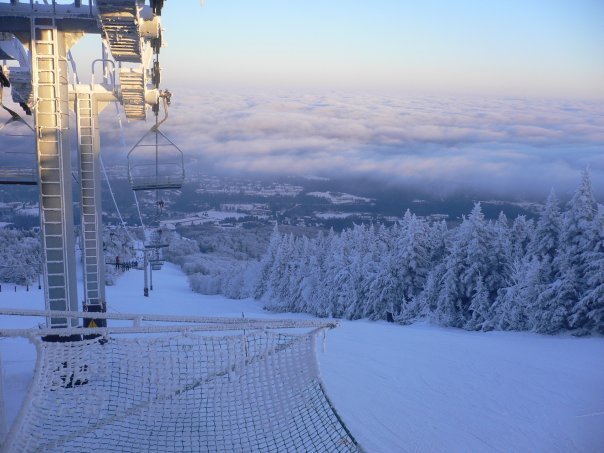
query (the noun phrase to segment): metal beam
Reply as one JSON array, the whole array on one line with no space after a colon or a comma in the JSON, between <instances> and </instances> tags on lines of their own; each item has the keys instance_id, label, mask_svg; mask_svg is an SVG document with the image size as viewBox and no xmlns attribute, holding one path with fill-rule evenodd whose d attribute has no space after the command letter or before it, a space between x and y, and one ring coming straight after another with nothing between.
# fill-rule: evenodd
<instances>
[{"instance_id":1,"label":"metal beam","mask_svg":"<svg viewBox=\"0 0 604 453\"><path fill-rule=\"evenodd\" d=\"M102 33L98 23L95 17L87 18L69 17L54 20L58 30L69 32L80 32L96 34ZM22 14L18 15L6 10L3 6L5 5L0 4L0 30L4 32L8 32L16 34L28 33L30 30L30 17ZM33 17L48 18L48 14L34 14Z\"/></svg>"}]
</instances>

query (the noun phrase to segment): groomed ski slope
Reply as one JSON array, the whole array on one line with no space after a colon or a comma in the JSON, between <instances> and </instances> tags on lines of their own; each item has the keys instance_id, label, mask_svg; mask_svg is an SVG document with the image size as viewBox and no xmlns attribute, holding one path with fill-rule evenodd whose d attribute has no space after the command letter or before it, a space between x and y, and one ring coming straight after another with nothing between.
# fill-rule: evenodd
<instances>
[{"instance_id":1,"label":"groomed ski slope","mask_svg":"<svg viewBox=\"0 0 604 453\"><path fill-rule=\"evenodd\" d=\"M403 326L367 321L345 322L339 328L328 332L324 352L321 347L317 353L328 393L349 428L368 452L440 451L565 452L604 452L604 338L551 337L525 333L498 332L476 333L424 325ZM154 288L150 298L142 297L142 271L129 271L120 278L116 286L106 288L110 311L229 316L304 318L301 314L274 314L263 311L259 302L250 300L236 301L217 296L204 296L190 292L186 276L175 266L167 263L162 270L153 274ZM3 339L0 343L4 376L4 396L7 426L15 417L33 374L35 352L26 340ZM0 297L0 307L43 308L42 291L35 289L29 292L20 287L15 294L12 286L4 285ZM31 326L42 320L0 318L1 326Z\"/></svg>"}]
</instances>

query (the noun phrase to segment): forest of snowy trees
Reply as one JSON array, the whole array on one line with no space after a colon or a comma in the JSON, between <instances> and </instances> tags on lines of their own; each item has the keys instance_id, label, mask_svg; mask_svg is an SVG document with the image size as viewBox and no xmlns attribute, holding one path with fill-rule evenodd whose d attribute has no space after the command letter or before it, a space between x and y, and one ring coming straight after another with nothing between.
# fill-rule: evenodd
<instances>
[{"instance_id":1,"label":"forest of snowy trees","mask_svg":"<svg viewBox=\"0 0 604 453\"><path fill-rule=\"evenodd\" d=\"M32 230L26 230L3 228L0 231L0 255L2 259L0 266L0 283L9 283L23 285L37 283L42 270L42 254L39 233ZM103 238L105 258L108 263L114 261L116 256L120 256L122 261L134 261L137 257L130 237L138 233L142 238L142 233L134 229L128 233L124 228L112 229L106 228L103 233ZM106 285L113 285L122 272L118 270L111 264L105 264Z\"/></svg>"},{"instance_id":2,"label":"forest of snowy trees","mask_svg":"<svg viewBox=\"0 0 604 453\"><path fill-rule=\"evenodd\" d=\"M31 284L37 281L38 277L42 270L42 262L39 235L30 230L19 230L2 228L0 231L0 257L2 257L0 264L0 283L13 283L21 285Z\"/></svg>"},{"instance_id":3,"label":"forest of snowy trees","mask_svg":"<svg viewBox=\"0 0 604 453\"><path fill-rule=\"evenodd\" d=\"M389 312L401 324L423 319L443 325L473 330L526 330L547 333L569 330L578 335L596 332L604 334L604 206L597 204L593 194L589 172L584 171L580 186L563 209L552 190L537 220L519 216L511 222L502 213L496 221L486 220L479 204L454 228L443 222L430 223L408 211L401 221L390 227L382 225L358 225L339 234L321 232L315 237L282 233L275 227L263 257L262 253L268 232L239 230L228 233L199 232L198 237L186 238L174 232L169 234L169 247L164 250L165 258L179 265L189 276L192 290L207 294L221 293L230 298L254 297L263 301L266 308L276 311L305 312L324 317L386 319ZM0 281L21 284L36 282L41 269L41 253L38 235L30 231L0 229ZM104 240L106 261L111 262L119 255L123 260L136 260L133 239L142 240L142 230L105 229ZM112 284L121 273L110 264L106 266L106 284Z\"/></svg>"},{"instance_id":4,"label":"forest of snowy trees","mask_svg":"<svg viewBox=\"0 0 604 453\"><path fill-rule=\"evenodd\" d=\"M486 221L479 203L458 227L449 229L444 222L431 224L409 212L393 227L359 225L338 235L330 232L312 239L281 234L275 230L252 287L253 296L264 301L266 308L277 311L305 312L329 317L385 319L390 311L401 324L424 318L442 325L474 330L529 330L548 334L570 329L578 335L594 332L604 333L604 207L594 200L589 172L584 171L580 186L563 211L553 190L536 222L520 216L510 222L502 213L496 221Z\"/></svg>"}]
</instances>

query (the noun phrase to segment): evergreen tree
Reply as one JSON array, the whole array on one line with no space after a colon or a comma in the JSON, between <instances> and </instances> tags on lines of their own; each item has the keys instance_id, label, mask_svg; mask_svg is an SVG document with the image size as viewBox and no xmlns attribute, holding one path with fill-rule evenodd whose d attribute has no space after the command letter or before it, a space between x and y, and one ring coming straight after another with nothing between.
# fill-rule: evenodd
<instances>
[{"instance_id":1,"label":"evergreen tree","mask_svg":"<svg viewBox=\"0 0 604 453\"><path fill-rule=\"evenodd\" d=\"M585 252L584 261L586 264L584 268L585 274L584 279L587 287L578 303L573 307L570 319L570 325L574 328L581 328L588 332L593 331L604 334L604 206L600 205L597 214L592 223L591 233L593 245L592 249Z\"/></svg>"},{"instance_id":2,"label":"evergreen tree","mask_svg":"<svg viewBox=\"0 0 604 453\"><path fill-rule=\"evenodd\" d=\"M594 245L593 222L597 206L593 194L589 170L585 170L582 174L581 184L570 201L564 217L561 239L562 245L562 252L560 256L560 268L563 274L568 274L572 273L577 292L581 295L586 287L583 275L587 257Z\"/></svg>"},{"instance_id":3,"label":"evergreen tree","mask_svg":"<svg viewBox=\"0 0 604 453\"><path fill-rule=\"evenodd\" d=\"M442 323L462 328L472 316L471 300L475 292L479 276L482 276L483 282L489 295L489 300L494 300L502 276L492 270L498 268L499 257L493 255L494 234L492 229L485 220L479 203L477 203L469 216L463 220L453 239L449 254L445 261L445 273L443 277L443 284L437 300L437 318Z\"/></svg>"},{"instance_id":4,"label":"evergreen tree","mask_svg":"<svg viewBox=\"0 0 604 453\"><path fill-rule=\"evenodd\" d=\"M416 305L410 306L409 303L415 299L423 289L429 269L430 261L430 253L428 231L424 221L412 215L407 224L398 251L398 255L394 258L399 261L398 272L397 277L400 283L402 291L401 305L400 309L402 318L408 322L417 315L418 308Z\"/></svg>"},{"instance_id":5,"label":"evergreen tree","mask_svg":"<svg viewBox=\"0 0 604 453\"><path fill-rule=\"evenodd\" d=\"M387 229L381 224L374 238L373 254L373 263L374 267L371 276L367 283L368 287L367 299L364 307L363 316L367 317L374 320L381 319L386 319L386 312L394 312L394 307L399 303L398 292L398 282L396 278L396 262L394 258L394 246L395 240L393 236L399 234L399 227L395 224L392 228Z\"/></svg>"},{"instance_id":6,"label":"evergreen tree","mask_svg":"<svg viewBox=\"0 0 604 453\"><path fill-rule=\"evenodd\" d=\"M469 308L471 315L470 319L467 320L464 327L469 330L492 330L491 313L491 304L489 298L489 293L484 283L483 277L479 274Z\"/></svg>"},{"instance_id":7,"label":"evergreen tree","mask_svg":"<svg viewBox=\"0 0 604 453\"><path fill-rule=\"evenodd\" d=\"M560 238L560 251L552 262L554 279L540 296L536 308L542 313L538 313L535 329L540 332L553 333L569 328L569 317L573 312L573 308L586 291L588 287L585 277L589 252L593 246L593 238L592 223L594 219L596 208L589 171L585 170L582 174L582 182L569 202L567 211L564 213Z\"/></svg>"},{"instance_id":8,"label":"evergreen tree","mask_svg":"<svg viewBox=\"0 0 604 453\"><path fill-rule=\"evenodd\" d=\"M514 220L511 228L510 235L511 257L511 261L523 259L526 254L530 244L532 242L534 229L534 225L532 220L527 220L525 216L521 215Z\"/></svg>"},{"instance_id":9,"label":"evergreen tree","mask_svg":"<svg viewBox=\"0 0 604 453\"><path fill-rule=\"evenodd\" d=\"M278 230L277 224L275 224L270 238L268 247L260 262L260 267L258 279L253 292L253 297L257 299L261 299L267 291L271 270L282 241L282 236Z\"/></svg>"},{"instance_id":10,"label":"evergreen tree","mask_svg":"<svg viewBox=\"0 0 604 453\"><path fill-rule=\"evenodd\" d=\"M562 223L562 217L555 192L552 188L545 205L536 224L535 234L528 248L528 253L536 256L541 260L547 257L550 262L556 257L559 251L560 235Z\"/></svg>"},{"instance_id":11,"label":"evergreen tree","mask_svg":"<svg viewBox=\"0 0 604 453\"><path fill-rule=\"evenodd\" d=\"M501 330L529 330L533 324L532 320L534 308L540 293L543 289L543 281L542 264L536 256L532 256L532 259L527 256L522 260L516 261L512 267L512 273L510 279L510 285L500 290L493 308L493 316L494 326Z\"/></svg>"}]
</instances>

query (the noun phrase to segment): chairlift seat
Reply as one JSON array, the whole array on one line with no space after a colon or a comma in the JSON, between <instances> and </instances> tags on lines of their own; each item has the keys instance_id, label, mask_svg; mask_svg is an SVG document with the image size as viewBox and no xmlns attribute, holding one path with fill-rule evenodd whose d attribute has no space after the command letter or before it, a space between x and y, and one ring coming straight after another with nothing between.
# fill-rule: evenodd
<instances>
[{"instance_id":1,"label":"chairlift seat","mask_svg":"<svg viewBox=\"0 0 604 453\"><path fill-rule=\"evenodd\" d=\"M165 248L169 247L169 244L165 243L148 243L150 244L145 244L145 249L156 249Z\"/></svg>"},{"instance_id":2,"label":"chairlift seat","mask_svg":"<svg viewBox=\"0 0 604 453\"><path fill-rule=\"evenodd\" d=\"M184 182L184 160L182 151L156 127L152 127L134 146L128 153L128 176L131 187L133 191L168 189L180 189Z\"/></svg>"},{"instance_id":3,"label":"chairlift seat","mask_svg":"<svg viewBox=\"0 0 604 453\"><path fill-rule=\"evenodd\" d=\"M172 175L140 176L129 174L129 180L132 190L136 191L143 190L173 189L181 189L183 182L183 178L178 175L176 176Z\"/></svg>"}]
</instances>

